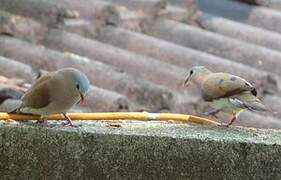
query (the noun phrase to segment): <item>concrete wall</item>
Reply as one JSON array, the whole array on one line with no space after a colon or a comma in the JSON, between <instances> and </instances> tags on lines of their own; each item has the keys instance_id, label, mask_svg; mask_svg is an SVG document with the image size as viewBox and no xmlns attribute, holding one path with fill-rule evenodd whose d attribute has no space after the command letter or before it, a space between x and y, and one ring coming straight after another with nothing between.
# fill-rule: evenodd
<instances>
[{"instance_id":1,"label":"concrete wall","mask_svg":"<svg viewBox=\"0 0 281 180\"><path fill-rule=\"evenodd\" d=\"M59 122L52 122L46 127L39 126L32 123L5 123L0 125L0 179L108 179L281 179L281 132L276 130L262 130L238 128L222 128L210 126L199 126L184 124L177 124L158 122L122 122L117 123L122 127L111 127L109 122L97 122L93 123L77 122L78 128L64 127Z\"/></svg>"}]
</instances>

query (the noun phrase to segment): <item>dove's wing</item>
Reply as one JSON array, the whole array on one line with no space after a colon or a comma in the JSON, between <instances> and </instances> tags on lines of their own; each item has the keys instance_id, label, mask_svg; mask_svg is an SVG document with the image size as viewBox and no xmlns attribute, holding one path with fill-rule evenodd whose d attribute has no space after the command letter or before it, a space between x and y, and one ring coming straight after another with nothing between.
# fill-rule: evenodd
<instances>
[{"instance_id":1,"label":"dove's wing","mask_svg":"<svg viewBox=\"0 0 281 180\"><path fill-rule=\"evenodd\" d=\"M227 73L212 73L206 77L201 86L202 95L204 100L209 101L220 98L234 95L247 91L253 92L251 93L256 96L256 92L255 87L254 87L248 82L244 79Z\"/></svg>"},{"instance_id":2,"label":"dove's wing","mask_svg":"<svg viewBox=\"0 0 281 180\"><path fill-rule=\"evenodd\" d=\"M49 73L39 78L31 87L25 94L22 98L22 102L23 102L20 108L25 107L27 107L37 109L47 106L50 102L50 91L49 82L51 79L53 75L53 73Z\"/></svg>"}]
</instances>

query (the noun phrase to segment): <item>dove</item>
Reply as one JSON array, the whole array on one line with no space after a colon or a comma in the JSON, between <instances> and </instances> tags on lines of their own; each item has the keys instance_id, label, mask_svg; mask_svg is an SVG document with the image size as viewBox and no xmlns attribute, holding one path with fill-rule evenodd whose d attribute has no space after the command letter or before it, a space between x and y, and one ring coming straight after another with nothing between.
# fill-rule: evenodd
<instances>
[{"instance_id":1,"label":"dove","mask_svg":"<svg viewBox=\"0 0 281 180\"><path fill-rule=\"evenodd\" d=\"M189 73L183 83L183 86L187 87L191 82L201 89L200 90L202 97L214 110L203 114L207 115L211 115L217 118L217 114L220 112L224 112L232 115L233 116L231 120L228 124L221 124L221 126L229 127L238 117L241 112L246 109L252 111L266 111L268 110L257 97L257 92L255 87L244 79L240 77L231 74L220 72L214 73L209 70L203 66L194 66L190 69Z\"/></svg>"},{"instance_id":2,"label":"dove","mask_svg":"<svg viewBox=\"0 0 281 180\"><path fill-rule=\"evenodd\" d=\"M59 70L47 73L36 80L34 84L30 88L21 98L22 102L20 106L11 113L20 113L27 114L40 115L40 119L42 119L37 122L45 122L48 115L55 114L63 114L68 123L73 127L72 121L66 114L74 105L80 102L83 103L85 97L89 89L90 84L88 79L85 74L78 70L73 68L63 68Z\"/></svg>"}]
</instances>

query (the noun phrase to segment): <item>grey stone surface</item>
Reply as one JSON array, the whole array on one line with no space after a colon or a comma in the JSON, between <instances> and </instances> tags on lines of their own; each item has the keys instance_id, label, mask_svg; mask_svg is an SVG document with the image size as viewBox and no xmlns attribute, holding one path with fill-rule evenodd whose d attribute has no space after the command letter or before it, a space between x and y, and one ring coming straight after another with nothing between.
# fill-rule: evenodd
<instances>
[{"instance_id":1,"label":"grey stone surface","mask_svg":"<svg viewBox=\"0 0 281 180\"><path fill-rule=\"evenodd\" d=\"M31 122L18 123L14 122L0 122L0 179L108 179L281 179L281 131L275 130L235 128L223 128L211 126L204 126L164 122L138 122L118 121L119 127L110 126L113 121L86 122L76 121L77 128L65 127L59 122L52 122L47 126L35 125Z\"/></svg>"}]
</instances>

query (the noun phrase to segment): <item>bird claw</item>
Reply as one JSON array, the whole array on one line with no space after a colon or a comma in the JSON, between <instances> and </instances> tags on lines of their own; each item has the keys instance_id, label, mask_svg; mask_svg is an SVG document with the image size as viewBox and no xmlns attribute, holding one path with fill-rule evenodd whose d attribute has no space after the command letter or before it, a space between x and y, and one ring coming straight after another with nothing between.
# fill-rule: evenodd
<instances>
[{"instance_id":1,"label":"bird claw","mask_svg":"<svg viewBox=\"0 0 281 180\"><path fill-rule=\"evenodd\" d=\"M34 123L42 125L47 125L47 120L43 120L42 119L38 120Z\"/></svg>"},{"instance_id":2,"label":"bird claw","mask_svg":"<svg viewBox=\"0 0 281 180\"><path fill-rule=\"evenodd\" d=\"M71 122L66 122L65 121L64 126L75 127L79 127L77 126L72 124L72 122L70 123Z\"/></svg>"},{"instance_id":3,"label":"bird claw","mask_svg":"<svg viewBox=\"0 0 281 180\"><path fill-rule=\"evenodd\" d=\"M228 128L229 126L229 124L226 124L222 123L217 126L222 127Z\"/></svg>"}]
</instances>

